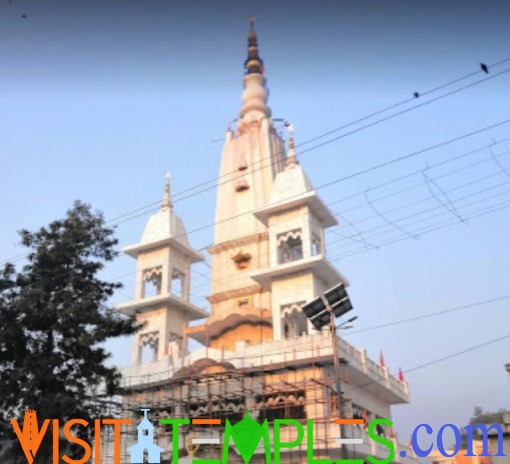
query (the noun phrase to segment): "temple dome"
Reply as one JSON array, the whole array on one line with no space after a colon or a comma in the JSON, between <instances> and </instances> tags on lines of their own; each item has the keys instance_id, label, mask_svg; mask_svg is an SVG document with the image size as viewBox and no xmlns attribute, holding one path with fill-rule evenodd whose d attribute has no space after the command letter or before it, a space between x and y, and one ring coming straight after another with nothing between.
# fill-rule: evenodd
<instances>
[{"instance_id":1,"label":"temple dome","mask_svg":"<svg viewBox=\"0 0 510 464\"><path fill-rule=\"evenodd\" d=\"M273 185L270 197L270 204L274 204L286 201L298 196L313 191L313 187L309 178L298 164L291 165L276 175Z\"/></svg>"},{"instance_id":2,"label":"temple dome","mask_svg":"<svg viewBox=\"0 0 510 464\"><path fill-rule=\"evenodd\" d=\"M187 246L189 245L186 230L182 219L169 207L163 207L162 209L150 217L147 223L142 236L140 244L147 244L161 241L169 238L173 238L178 241Z\"/></svg>"}]
</instances>

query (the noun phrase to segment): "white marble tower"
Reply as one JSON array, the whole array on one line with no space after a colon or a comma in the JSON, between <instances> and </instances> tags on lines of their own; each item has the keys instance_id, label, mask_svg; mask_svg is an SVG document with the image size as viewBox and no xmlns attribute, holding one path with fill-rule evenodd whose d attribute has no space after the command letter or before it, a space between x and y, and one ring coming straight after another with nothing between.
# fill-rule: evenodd
<instances>
[{"instance_id":1,"label":"white marble tower","mask_svg":"<svg viewBox=\"0 0 510 464\"><path fill-rule=\"evenodd\" d=\"M188 345L186 329L190 321L207 317L206 312L190 303L190 272L192 264L203 260L202 256L189 245L185 228L182 221L174 211L171 199L169 176L167 176L164 198L160 210L150 217L139 243L125 248L124 252L137 260L137 270L135 299L117 306L117 310L129 315L138 312L138 321L146 323L143 329L134 336L132 358L133 365L165 359L175 362L188 353Z\"/></svg>"}]
</instances>

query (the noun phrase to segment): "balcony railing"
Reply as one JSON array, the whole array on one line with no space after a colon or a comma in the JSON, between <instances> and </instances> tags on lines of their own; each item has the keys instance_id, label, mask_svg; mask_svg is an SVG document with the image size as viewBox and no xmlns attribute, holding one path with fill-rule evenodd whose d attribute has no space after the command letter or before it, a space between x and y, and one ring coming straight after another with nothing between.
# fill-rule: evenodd
<instances>
[{"instance_id":1,"label":"balcony railing","mask_svg":"<svg viewBox=\"0 0 510 464\"><path fill-rule=\"evenodd\" d=\"M195 351L176 364L172 364L171 358L167 357L155 362L129 366L122 369L124 387L140 385L170 378L179 369L192 364L200 359L205 358L228 362L232 364L239 369L253 368L261 366L268 366L272 364L297 362L317 358L323 358L332 356L332 349L331 338L327 332L282 340L277 340L253 346L239 341L235 351L222 351L211 348L204 348ZM356 348L342 339L337 339L339 353L341 357L346 359L350 368L354 369L363 374L376 384L392 392L404 401L408 400L408 391L407 384L390 375L387 368L379 365L367 357L365 350Z\"/></svg>"}]
</instances>

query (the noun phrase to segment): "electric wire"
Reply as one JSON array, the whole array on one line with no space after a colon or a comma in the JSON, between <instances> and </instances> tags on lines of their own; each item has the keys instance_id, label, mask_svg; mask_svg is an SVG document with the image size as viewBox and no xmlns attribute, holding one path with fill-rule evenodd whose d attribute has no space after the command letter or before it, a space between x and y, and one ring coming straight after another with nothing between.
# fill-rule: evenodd
<instances>
[{"instance_id":1,"label":"electric wire","mask_svg":"<svg viewBox=\"0 0 510 464\"><path fill-rule=\"evenodd\" d=\"M504 210L510 207L510 202L503 202L488 209L478 211L474 214L465 218L467 219L473 219ZM433 227L421 229L416 232L422 235L449 227L458 224L458 221L454 220L453 221L440 223ZM371 251L370 249L359 249L347 254L343 254L332 259L329 261L333 262L366 252ZM408 239L409 238L405 236L397 238L379 244L379 249Z\"/></svg>"},{"instance_id":2,"label":"electric wire","mask_svg":"<svg viewBox=\"0 0 510 464\"><path fill-rule=\"evenodd\" d=\"M377 164L327 182L317 187L315 190L320 190L360 176L369 172L375 171L384 167L390 166L402 161L407 160L427 152L441 148L470 137L504 125L510 123L510 118L461 135L435 144L427 147ZM182 236L187 235L213 227L218 224L227 222L243 216L253 214L253 211L249 211L240 213L227 218L197 227L191 230L186 234L177 234L174 238L179 238ZM300 195L292 195L284 200L290 200Z\"/></svg>"},{"instance_id":3,"label":"electric wire","mask_svg":"<svg viewBox=\"0 0 510 464\"><path fill-rule=\"evenodd\" d=\"M199 295L193 292L205 287L219 285L227 281L234 286L247 279L247 276L233 272L232 274L211 280L206 274L196 273L203 278L208 280L206 283L193 286L191 296L196 299L205 297L207 295ZM431 215L410 223L413 225L449 214L442 210L441 206L436 205L432 207L394 220L398 222L416 217L432 211L441 210L438 214ZM329 260L332 262L341 259L345 253L351 253L351 247L343 250L333 246L339 242L348 241L353 236L347 236L337 240L328 241L328 252L342 251L342 255L336 256ZM507 185L510 181L506 181L471 193L456 200L458 202L476 196L494 189L503 185ZM497 197L503 195L510 193L510 189L505 191L484 197L461 206L462 209L478 204ZM366 236L372 243L371 249L378 249L386 245L384 241L380 243L371 241L376 237L391 232L391 229L374 234ZM365 233L387 227L386 224L362 231ZM486 210L490 211L497 205L491 205L480 210L476 210L477 215L482 211ZM259 259L267 259L269 255L265 252L258 255ZM449 225L459 224L459 220L451 222L447 220L446 224ZM432 226L428 225L424 229L420 229L422 235ZM444 224L444 222L440 222L432 225L433 230L436 230L436 226ZM431 199L426 199L413 202L415 204ZM395 210L404 208L403 207L395 208ZM130 275L137 273L133 271ZM353 249L353 251L358 251L358 249Z\"/></svg>"},{"instance_id":4,"label":"electric wire","mask_svg":"<svg viewBox=\"0 0 510 464\"><path fill-rule=\"evenodd\" d=\"M340 135L297 153L300 157L305 154L341 139L386 121L415 109L449 96L483 82L489 77L487 77L481 80L457 90L453 91L429 101L414 106L408 109L401 111L395 115L391 115ZM209 191L220 186L243 178L245 174L238 174L237 177L228 178L215 184L174 200L176 202L188 199ZM268 164L261 164L267 159L271 159L271 157L267 157L257 161L261 165L258 167L253 167L249 172L255 172L272 166L281 161L278 157L283 155L284 151L271 155L277 158ZM116 222L117 224L121 224L137 218L155 210L154 208L141 213L130 216ZM497 77L505 73L510 72L510 68L491 76L491 78ZM215 179L220 179L225 176L228 177L233 173L239 172L233 171ZM150 205L159 204L159 201ZM193 186L193 189L198 188Z\"/></svg>"},{"instance_id":5,"label":"electric wire","mask_svg":"<svg viewBox=\"0 0 510 464\"><path fill-rule=\"evenodd\" d=\"M426 102L421 103L398 113L366 125L346 134L343 134L320 144L302 151L300 155L304 154L364 129L368 128L397 116L441 99L499 76L510 71L510 68L484 78L480 80L435 98ZM118 225L139 217L154 211L154 209L146 211L146 209L160 204L160 199L156 202L152 202L146 205L132 210L119 216L114 217L106 222L107 225ZM186 196L182 198L175 198L184 193L187 193L219 179L215 178L188 188L174 195L173 201L176 202L193 197L218 186L235 180L236 178L230 179L225 182L216 184L204 190L203 189L194 194ZM415 99L406 99L406 100L370 114L362 118L316 137L313 139L318 139L369 118L387 111L406 102L410 101ZM465 79L478 73L478 71L453 80L421 94L424 95L432 93L438 90ZM510 57L491 65L491 69L510 60ZM276 159L275 161L266 166L262 166L255 170L259 170L272 165L280 160ZM284 154L285 150L273 155L275 158ZM0 262L1 266L14 258L10 258ZM228 176L237 171L233 171L218 177ZM296 145L297 148L309 142L306 141ZM261 162L272 157L272 156L259 160Z\"/></svg>"},{"instance_id":6,"label":"electric wire","mask_svg":"<svg viewBox=\"0 0 510 464\"><path fill-rule=\"evenodd\" d=\"M503 295L458 306L441 310L426 313L416 316L400 319L355 330L350 330L345 334L350 336L350 335L372 331L400 325L425 319L432 318L443 315L475 308L485 305L510 299L510 294L505 294Z\"/></svg>"}]
</instances>

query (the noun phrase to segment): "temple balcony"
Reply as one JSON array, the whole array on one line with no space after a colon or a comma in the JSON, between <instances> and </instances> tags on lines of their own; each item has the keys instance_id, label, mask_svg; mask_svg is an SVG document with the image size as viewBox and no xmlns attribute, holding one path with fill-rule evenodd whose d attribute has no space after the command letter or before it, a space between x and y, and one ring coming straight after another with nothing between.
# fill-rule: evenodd
<instances>
[{"instance_id":1,"label":"temple balcony","mask_svg":"<svg viewBox=\"0 0 510 464\"><path fill-rule=\"evenodd\" d=\"M186 357L175 360L167 356L155 362L129 366L121 369L123 376L123 385L127 387L146 384L171 378L176 371L204 358L230 363L242 372L252 373L287 368L296 368L313 365L320 366L333 366L333 349L330 333L326 331L320 333L282 340L268 342L258 345L249 345L242 341L237 342L236 351L222 351L212 348L203 348L196 350ZM342 339L337 338L339 356L347 362L349 381L351 387L362 386L367 395L375 395L390 404L409 403L409 393L407 383L390 374L387 367L382 367L367 357L365 349L358 349Z\"/></svg>"}]
</instances>

